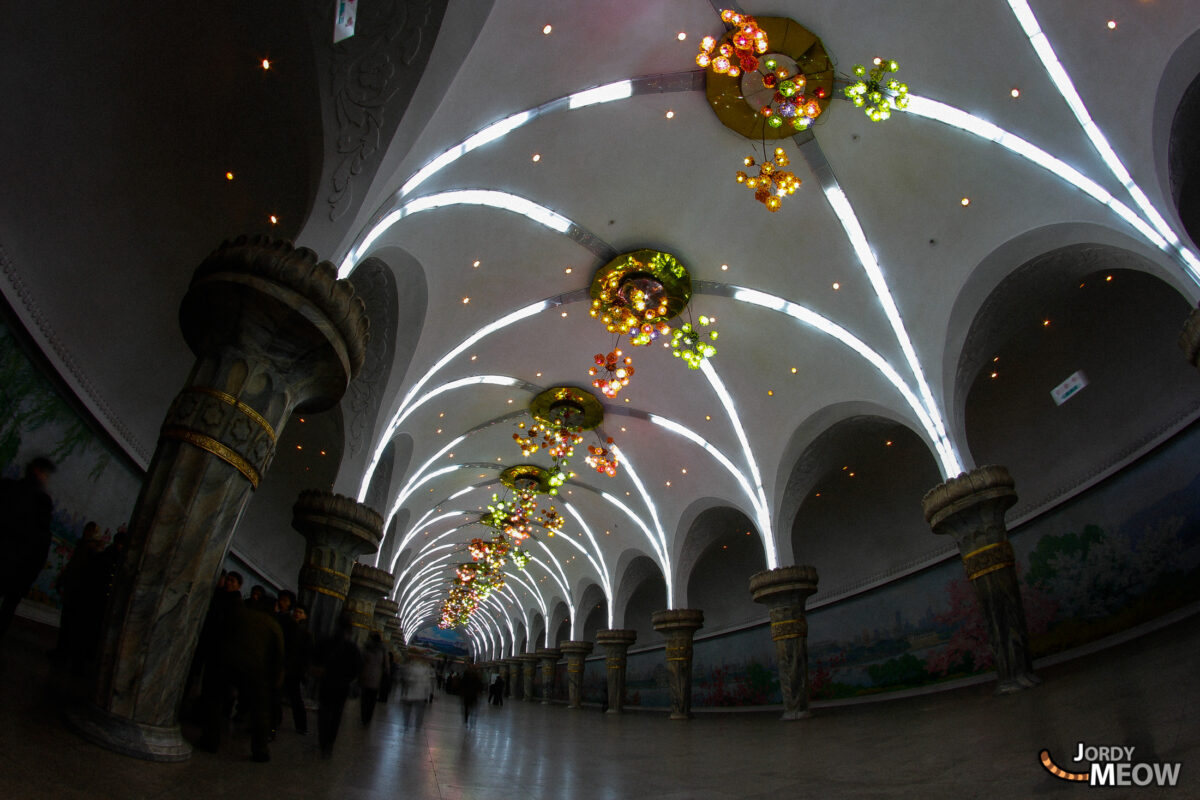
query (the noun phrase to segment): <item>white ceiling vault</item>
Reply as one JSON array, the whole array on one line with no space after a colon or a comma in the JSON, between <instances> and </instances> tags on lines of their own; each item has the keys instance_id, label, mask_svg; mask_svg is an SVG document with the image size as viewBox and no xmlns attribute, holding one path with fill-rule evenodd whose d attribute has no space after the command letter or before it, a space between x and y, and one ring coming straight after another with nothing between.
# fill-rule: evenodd
<instances>
[{"instance_id":1,"label":"white ceiling vault","mask_svg":"<svg viewBox=\"0 0 1200 800\"><path fill-rule=\"evenodd\" d=\"M806 144L783 140L803 187L771 215L732 179L743 158L762 149L720 125L707 104L693 60L699 38L722 31L712 4L680 2L497 2L425 128L395 169L378 175L357 219L331 257L347 276L361 260L388 247L403 247L423 268L429 299L411 363L394 372L374 429L373 454L402 432L414 442L408 468L394 475L385 517L407 511L379 565L394 570L409 632L434 618L463 543L483 530L471 525L497 488L500 468L524 461L511 439L514 423L537 391L558 384L588 385L591 357L612 341L587 313L590 277L610 254L651 246L679 256L698 284L691 310L717 316L720 352L703 370L690 371L660 347L628 348L638 372L617 400L607 401L603 432L616 439L624 461L616 479L594 474L581 463L557 502L568 512L565 530L530 545L535 562L485 605L472 633L484 651L512 653L535 614L546 620L561 599L568 604L574 637L583 630L579 599L595 583L613 605L623 556L646 554L662 569L673 606L688 578L675 572L699 498L738 509L757 526L768 567L791 563L790 520L777 519L788 471L806 442L791 434L830 406L897 420L922 436L945 476L973 466L954 403L954 367L974 311L1005 274L1042 251L1087 240L1126 248L1194 302L1197 263L1156 169L1165 142L1155 139L1158 90L1165 64L1200 23L1200 6L1187 2L1067 4L997 0L894 3L776 2L742 9L758 16L791 16L819 35L842 73L876 55L895 59L916 100L909 112L875 125L847 102L833 102ZM365 497L375 459L342 468L338 489ZM1002 272L972 285L976 269L997 251L1027 239Z\"/></svg>"}]
</instances>

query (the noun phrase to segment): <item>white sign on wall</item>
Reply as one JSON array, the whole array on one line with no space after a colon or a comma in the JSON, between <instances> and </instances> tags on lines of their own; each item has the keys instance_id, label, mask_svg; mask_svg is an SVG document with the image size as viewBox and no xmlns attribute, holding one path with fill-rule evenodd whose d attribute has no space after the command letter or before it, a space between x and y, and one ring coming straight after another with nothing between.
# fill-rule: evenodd
<instances>
[{"instance_id":1,"label":"white sign on wall","mask_svg":"<svg viewBox=\"0 0 1200 800\"><path fill-rule=\"evenodd\" d=\"M355 26L357 14L357 0L337 0L333 41L336 43L353 36L355 32Z\"/></svg>"},{"instance_id":2,"label":"white sign on wall","mask_svg":"<svg viewBox=\"0 0 1200 800\"><path fill-rule=\"evenodd\" d=\"M1082 371L1076 371L1056 387L1050 391L1056 405L1060 406L1068 399L1076 394L1088 384L1086 377Z\"/></svg>"}]
</instances>

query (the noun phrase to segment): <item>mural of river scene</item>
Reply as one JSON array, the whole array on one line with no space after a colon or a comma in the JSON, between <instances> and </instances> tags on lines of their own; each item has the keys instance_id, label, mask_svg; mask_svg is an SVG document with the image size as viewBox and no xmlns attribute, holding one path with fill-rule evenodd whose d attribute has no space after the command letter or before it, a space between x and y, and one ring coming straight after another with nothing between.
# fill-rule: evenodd
<instances>
[{"instance_id":1,"label":"mural of river scene","mask_svg":"<svg viewBox=\"0 0 1200 800\"><path fill-rule=\"evenodd\" d=\"M1120 632L1200 600L1200 478L1195 467L1195 454L1200 448L1200 424L1194 424L1149 455L1086 492L1011 532L1035 659L1056 654ZM918 687L987 672L992 660L982 620L958 559L952 559L908 577L810 613L809 666L813 700L848 698ZM766 624L696 641L694 651L693 706L750 706L781 703L773 645ZM670 707L662 648L629 655L626 693L630 705L657 708ZM599 703L604 697L603 660L590 660L585 671L585 699Z\"/></svg>"},{"instance_id":2,"label":"mural of river scene","mask_svg":"<svg viewBox=\"0 0 1200 800\"><path fill-rule=\"evenodd\" d=\"M129 519L141 482L141 475L125 462L62 397L51 382L29 360L10 328L0 321L0 474L5 478L21 478L26 462L37 456L47 456L58 465L49 487L55 505L51 523L53 541L45 566L27 597L51 614L61 605L55 581L74 550L85 524L92 519L110 534Z\"/></svg>"},{"instance_id":3,"label":"mural of river scene","mask_svg":"<svg viewBox=\"0 0 1200 800\"><path fill-rule=\"evenodd\" d=\"M444 630L435 626L427 626L416 633L408 644L433 650L447 655L464 657L470 654L465 636L462 632L455 630Z\"/></svg>"}]
</instances>

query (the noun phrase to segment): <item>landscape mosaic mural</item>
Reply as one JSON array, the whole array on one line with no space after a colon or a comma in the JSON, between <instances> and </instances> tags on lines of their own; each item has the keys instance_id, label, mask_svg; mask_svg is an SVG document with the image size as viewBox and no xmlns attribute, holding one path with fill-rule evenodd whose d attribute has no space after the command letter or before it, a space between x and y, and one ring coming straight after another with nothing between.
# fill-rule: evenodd
<instances>
[{"instance_id":1,"label":"landscape mosaic mural","mask_svg":"<svg viewBox=\"0 0 1200 800\"><path fill-rule=\"evenodd\" d=\"M1200 600L1200 476L1195 453L1200 452L1200 424L1194 424L1151 453L1096 486L1011 532L1034 658L1053 655L1120 632ZM928 685L987 672L992 660L982 619L958 559L952 559L908 577L809 613L809 666L813 700L852 698ZM766 624L696 641L694 650L693 703L695 707L748 706L781 704L773 645ZM630 705L655 708L670 707L662 648L629 654L626 695ZM585 669L585 699L601 703L605 695L603 659L591 659Z\"/></svg>"}]
</instances>

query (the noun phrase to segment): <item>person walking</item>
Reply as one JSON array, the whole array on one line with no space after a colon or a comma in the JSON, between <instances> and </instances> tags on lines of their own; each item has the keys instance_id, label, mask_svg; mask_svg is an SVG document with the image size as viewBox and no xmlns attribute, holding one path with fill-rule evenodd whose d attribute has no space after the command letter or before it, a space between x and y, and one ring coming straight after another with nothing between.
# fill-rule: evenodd
<instances>
[{"instance_id":1,"label":"person walking","mask_svg":"<svg viewBox=\"0 0 1200 800\"><path fill-rule=\"evenodd\" d=\"M295 730L302 735L308 735L307 716L303 688L309 670L313 646L313 638L308 627L307 608L301 604L295 604L291 610L292 626L289 639L285 638L285 664L284 693L291 707Z\"/></svg>"},{"instance_id":2,"label":"person walking","mask_svg":"<svg viewBox=\"0 0 1200 800\"><path fill-rule=\"evenodd\" d=\"M372 631L363 650L363 667L360 679L360 713L362 725L366 727L371 721L379 694L386 666L386 656L380 633Z\"/></svg>"},{"instance_id":3,"label":"person walking","mask_svg":"<svg viewBox=\"0 0 1200 800\"><path fill-rule=\"evenodd\" d=\"M67 660L74 674L81 674L96 649L106 596L106 578L102 556L105 545L97 522L87 522L79 542L56 582L62 601L62 610L56 654Z\"/></svg>"},{"instance_id":4,"label":"person walking","mask_svg":"<svg viewBox=\"0 0 1200 800\"><path fill-rule=\"evenodd\" d=\"M491 705L502 706L505 686L505 682L498 671L489 689L489 696Z\"/></svg>"},{"instance_id":5,"label":"person walking","mask_svg":"<svg viewBox=\"0 0 1200 800\"><path fill-rule=\"evenodd\" d=\"M469 725L476 707L479 693L483 687L483 682L478 672L473 664L468 664L458 682L458 691L461 697L464 725Z\"/></svg>"},{"instance_id":6,"label":"person walking","mask_svg":"<svg viewBox=\"0 0 1200 800\"><path fill-rule=\"evenodd\" d=\"M242 577L238 572L229 572L215 590L200 634L194 663L197 671L202 670L200 703L202 710L202 736L197 746L210 752L218 752L221 735L229 721L232 699L229 663L231 637L235 615L240 611L243 602L241 593Z\"/></svg>"},{"instance_id":7,"label":"person walking","mask_svg":"<svg viewBox=\"0 0 1200 800\"><path fill-rule=\"evenodd\" d=\"M422 658L413 656L404 664L403 681L404 723L406 728L412 723L416 730L421 728L426 705L431 701L435 679L432 667Z\"/></svg>"},{"instance_id":8,"label":"person walking","mask_svg":"<svg viewBox=\"0 0 1200 800\"><path fill-rule=\"evenodd\" d=\"M272 735L272 698L276 689L283 684L285 649L282 631L274 617L274 601L264 597L258 601L248 600L234 617L228 662L232 680L239 689L239 710L245 705L251 727L252 761L265 762L271 760L268 745Z\"/></svg>"},{"instance_id":9,"label":"person walking","mask_svg":"<svg viewBox=\"0 0 1200 800\"><path fill-rule=\"evenodd\" d=\"M44 458L34 458L27 466L23 480L0 479L0 544L6 556L0 560L0 595L4 598L0 604L0 640L6 634L22 598L26 595L45 565L52 538L50 526L53 505L48 490L50 477L55 469L53 462Z\"/></svg>"},{"instance_id":10,"label":"person walking","mask_svg":"<svg viewBox=\"0 0 1200 800\"><path fill-rule=\"evenodd\" d=\"M363 663L361 652L353 639L351 621L346 617L341 617L334 635L321 644L317 652L316 671L320 673L318 723L318 737L322 758L331 757L333 745L337 735L351 683L361 674Z\"/></svg>"}]
</instances>

